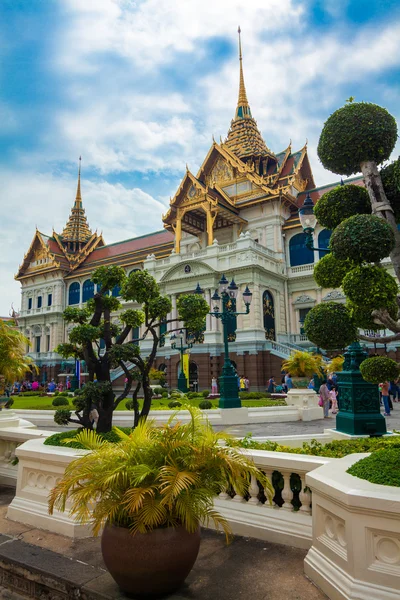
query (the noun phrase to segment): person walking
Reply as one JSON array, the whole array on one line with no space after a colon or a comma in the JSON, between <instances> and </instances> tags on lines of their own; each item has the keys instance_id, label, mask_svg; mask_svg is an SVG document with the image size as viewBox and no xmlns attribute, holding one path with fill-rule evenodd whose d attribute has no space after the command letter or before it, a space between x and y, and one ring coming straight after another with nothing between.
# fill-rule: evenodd
<instances>
[{"instance_id":1,"label":"person walking","mask_svg":"<svg viewBox=\"0 0 400 600\"><path fill-rule=\"evenodd\" d=\"M337 413L338 412L337 395L336 387L333 387L331 391L329 393L330 403L332 410L332 415Z\"/></svg>"},{"instance_id":2,"label":"person walking","mask_svg":"<svg viewBox=\"0 0 400 600\"><path fill-rule=\"evenodd\" d=\"M324 412L324 418L329 418L329 412L330 402L329 389L328 389L326 380L324 380L319 390L320 398L322 401L323 408Z\"/></svg>"},{"instance_id":3,"label":"person walking","mask_svg":"<svg viewBox=\"0 0 400 600\"><path fill-rule=\"evenodd\" d=\"M294 387L293 384L292 378L290 373L288 373L285 378L286 382L287 390L289 391Z\"/></svg>"},{"instance_id":4,"label":"person walking","mask_svg":"<svg viewBox=\"0 0 400 600\"><path fill-rule=\"evenodd\" d=\"M216 395L218 394L217 379L214 377L213 376L211 383L211 395Z\"/></svg>"},{"instance_id":5,"label":"person walking","mask_svg":"<svg viewBox=\"0 0 400 600\"><path fill-rule=\"evenodd\" d=\"M267 392L270 393L274 393L275 389L275 382L273 377L271 377L268 382L267 387Z\"/></svg>"},{"instance_id":6,"label":"person walking","mask_svg":"<svg viewBox=\"0 0 400 600\"><path fill-rule=\"evenodd\" d=\"M240 392L245 392L246 390L245 379L243 375L242 375L240 379Z\"/></svg>"},{"instance_id":7,"label":"person walking","mask_svg":"<svg viewBox=\"0 0 400 600\"><path fill-rule=\"evenodd\" d=\"M389 404L390 410L393 410L393 402L397 401L395 400L397 395L397 384L393 381L391 381L389 387Z\"/></svg>"},{"instance_id":8,"label":"person walking","mask_svg":"<svg viewBox=\"0 0 400 600\"><path fill-rule=\"evenodd\" d=\"M249 386L250 388L249 380L246 375L245 378L245 391L248 392L249 392Z\"/></svg>"},{"instance_id":9,"label":"person walking","mask_svg":"<svg viewBox=\"0 0 400 600\"><path fill-rule=\"evenodd\" d=\"M384 414L386 416L390 416L389 392L389 385L390 385L388 381L386 381L380 384L381 388L382 399L383 401L385 411Z\"/></svg>"}]
</instances>

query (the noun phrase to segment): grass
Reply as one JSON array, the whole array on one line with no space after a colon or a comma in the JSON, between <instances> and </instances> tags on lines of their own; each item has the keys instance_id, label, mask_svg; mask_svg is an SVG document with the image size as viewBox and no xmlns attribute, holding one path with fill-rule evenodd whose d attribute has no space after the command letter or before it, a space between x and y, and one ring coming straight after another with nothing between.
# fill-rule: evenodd
<instances>
[{"instance_id":1,"label":"grass","mask_svg":"<svg viewBox=\"0 0 400 600\"><path fill-rule=\"evenodd\" d=\"M14 409L37 410L55 410L58 408L68 408L67 406L63 407L53 407L51 403L53 398L47 397L33 396L25 397L13 396L14 403L12 407ZM242 400L242 406L247 407L260 407L285 406L286 404L284 400L259 399L261 400ZM152 408L155 410L170 410L168 405L171 399L165 398L161 398L152 400ZM200 398L195 398L190 401L192 405L197 406L204 399ZM126 410L125 405L126 400L123 400L119 405L117 411ZM218 400L210 400L214 408L218 408ZM71 408L73 410L72 397L67 397ZM142 400L139 400L139 404L142 405Z\"/></svg>"}]
</instances>

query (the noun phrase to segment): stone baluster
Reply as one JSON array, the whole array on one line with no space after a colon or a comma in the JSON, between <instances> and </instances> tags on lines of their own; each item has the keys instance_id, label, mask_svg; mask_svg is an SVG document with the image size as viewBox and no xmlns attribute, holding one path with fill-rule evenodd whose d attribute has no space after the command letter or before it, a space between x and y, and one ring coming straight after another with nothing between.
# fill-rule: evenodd
<instances>
[{"instance_id":1,"label":"stone baluster","mask_svg":"<svg viewBox=\"0 0 400 600\"><path fill-rule=\"evenodd\" d=\"M305 478L305 474L299 474L301 481L301 488L300 492L299 497L301 503L300 512L307 514L311 514L311 493L308 487L306 487Z\"/></svg>"},{"instance_id":2,"label":"stone baluster","mask_svg":"<svg viewBox=\"0 0 400 600\"><path fill-rule=\"evenodd\" d=\"M232 499L232 501L237 502L241 502L241 503L245 502L245 500L243 496L239 494L238 493L236 489L234 489L235 493L235 495Z\"/></svg>"},{"instance_id":3,"label":"stone baluster","mask_svg":"<svg viewBox=\"0 0 400 600\"><path fill-rule=\"evenodd\" d=\"M227 494L226 489L224 489L220 492L219 497L220 499L225 500L230 499L230 496Z\"/></svg>"},{"instance_id":4,"label":"stone baluster","mask_svg":"<svg viewBox=\"0 0 400 600\"><path fill-rule=\"evenodd\" d=\"M264 473L271 483L272 486L272 479L273 469L263 467L262 469ZM272 500L272 505L270 504L268 500L267 499L264 506L276 509L279 508L277 504Z\"/></svg>"},{"instance_id":5,"label":"stone baluster","mask_svg":"<svg viewBox=\"0 0 400 600\"><path fill-rule=\"evenodd\" d=\"M256 477L253 474L251 477L251 482L249 488L249 493L250 497L248 501L249 504L258 505L260 504L260 501L258 497L260 490L257 481Z\"/></svg>"},{"instance_id":6,"label":"stone baluster","mask_svg":"<svg viewBox=\"0 0 400 600\"><path fill-rule=\"evenodd\" d=\"M284 481L284 487L281 494L284 503L281 508L283 509L292 511L293 509L291 502L293 495L290 485L290 477L291 473L289 472L282 472L282 474Z\"/></svg>"}]
</instances>

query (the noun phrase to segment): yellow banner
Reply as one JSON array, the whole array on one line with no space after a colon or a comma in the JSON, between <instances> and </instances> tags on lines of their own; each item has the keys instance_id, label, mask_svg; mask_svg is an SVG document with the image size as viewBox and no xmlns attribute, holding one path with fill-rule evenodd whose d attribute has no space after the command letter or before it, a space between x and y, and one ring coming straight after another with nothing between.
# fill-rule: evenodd
<instances>
[{"instance_id":1,"label":"yellow banner","mask_svg":"<svg viewBox=\"0 0 400 600\"><path fill-rule=\"evenodd\" d=\"M187 381L187 385L189 385L189 354L184 354L183 357L183 372L185 376Z\"/></svg>"}]
</instances>

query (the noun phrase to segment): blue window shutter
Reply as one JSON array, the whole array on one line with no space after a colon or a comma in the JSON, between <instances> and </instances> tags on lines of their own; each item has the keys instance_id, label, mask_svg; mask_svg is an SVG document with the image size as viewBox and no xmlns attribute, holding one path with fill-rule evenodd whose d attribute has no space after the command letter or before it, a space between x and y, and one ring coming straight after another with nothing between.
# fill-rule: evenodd
<instances>
[{"instance_id":1,"label":"blue window shutter","mask_svg":"<svg viewBox=\"0 0 400 600\"><path fill-rule=\"evenodd\" d=\"M299 233L294 236L290 239L289 244L290 266L298 266L306 264L310 264L314 262L314 255L313 251L309 250L305 245L306 237L305 233Z\"/></svg>"}]
</instances>

